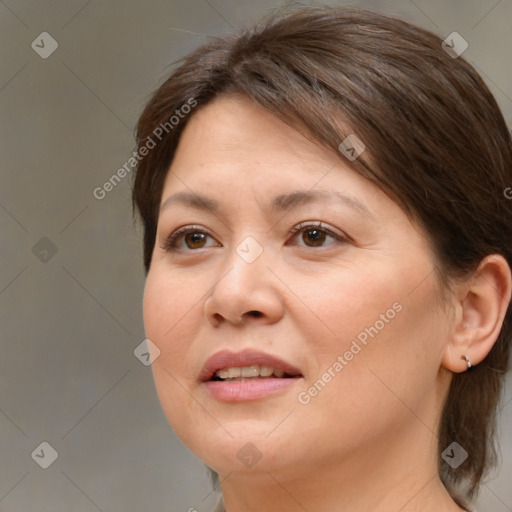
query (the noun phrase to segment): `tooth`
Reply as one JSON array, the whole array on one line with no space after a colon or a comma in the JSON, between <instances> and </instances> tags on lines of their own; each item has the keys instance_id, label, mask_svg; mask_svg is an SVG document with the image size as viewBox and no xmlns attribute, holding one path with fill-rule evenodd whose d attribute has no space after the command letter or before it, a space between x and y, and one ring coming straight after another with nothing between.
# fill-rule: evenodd
<instances>
[{"instance_id":1,"label":"tooth","mask_svg":"<svg viewBox=\"0 0 512 512\"><path fill-rule=\"evenodd\" d=\"M220 378L225 379L229 377L229 373L227 369L223 369L225 370L220 370L216 372L216 375Z\"/></svg>"},{"instance_id":2,"label":"tooth","mask_svg":"<svg viewBox=\"0 0 512 512\"><path fill-rule=\"evenodd\" d=\"M260 370L259 365L252 365L249 367L242 367L241 370L241 376L244 377L258 377L259 375Z\"/></svg>"},{"instance_id":3,"label":"tooth","mask_svg":"<svg viewBox=\"0 0 512 512\"><path fill-rule=\"evenodd\" d=\"M241 375L241 368L239 367L233 367L228 369L229 374L229 378L233 378L240 377Z\"/></svg>"},{"instance_id":4,"label":"tooth","mask_svg":"<svg viewBox=\"0 0 512 512\"><path fill-rule=\"evenodd\" d=\"M270 367L262 366L261 366L259 371L260 375L264 377L268 377L272 375L274 373L274 369Z\"/></svg>"},{"instance_id":5,"label":"tooth","mask_svg":"<svg viewBox=\"0 0 512 512\"><path fill-rule=\"evenodd\" d=\"M275 376L279 378L283 377L284 373L284 371L276 369L275 369L273 373L274 373Z\"/></svg>"}]
</instances>

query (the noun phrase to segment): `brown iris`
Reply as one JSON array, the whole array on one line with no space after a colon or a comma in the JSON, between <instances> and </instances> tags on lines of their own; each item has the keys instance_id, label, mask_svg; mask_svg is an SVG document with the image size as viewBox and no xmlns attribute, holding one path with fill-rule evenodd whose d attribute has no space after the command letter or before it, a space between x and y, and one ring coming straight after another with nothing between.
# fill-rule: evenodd
<instances>
[{"instance_id":1,"label":"brown iris","mask_svg":"<svg viewBox=\"0 0 512 512\"><path fill-rule=\"evenodd\" d=\"M185 234L185 242L188 247L192 249L197 248L202 248L206 239L207 234L196 232L192 232L194 233L189 233Z\"/></svg>"},{"instance_id":2,"label":"brown iris","mask_svg":"<svg viewBox=\"0 0 512 512\"><path fill-rule=\"evenodd\" d=\"M303 232L302 237L303 241L307 244L308 241L312 241L314 246L322 245L325 241L327 235L324 231L317 229L308 229Z\"/></svg>"}]
</instances>

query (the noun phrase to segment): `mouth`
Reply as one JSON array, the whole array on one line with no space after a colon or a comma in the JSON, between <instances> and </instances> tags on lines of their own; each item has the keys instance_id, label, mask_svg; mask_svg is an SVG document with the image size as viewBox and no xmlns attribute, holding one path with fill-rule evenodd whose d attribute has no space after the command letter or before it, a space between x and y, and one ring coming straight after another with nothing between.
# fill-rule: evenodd
<instances>
[{"instance_id":1,"label":"mouth","mask_svg":"<svg viewBox=\"0 0 512 512\"><path fill-rule=\"evenodd\" d=\"M199 376L200 381L204 382L209 381L225 381L257 379L288 378L293 378L302 377L301 371L292 364L276 356L250 349L246 349L239 352L234 352L227 350L219 351L207 360Z\"/></svg>"},{"instance_id":2,"label":"mouth","mask_svg":"<svg viewBox=\"0 0 512 512\"><path fill-rule=\"evenodd\" d=\"M213 398L221 401L232 402L252 400L265 397L283 390L303 378L301 371L293 365L275 356L252 350L247 349L244 351L236 353L227 350L218 352L207 361L200 375L200 379L206 386Z\"/></svg>"}]
</instances>

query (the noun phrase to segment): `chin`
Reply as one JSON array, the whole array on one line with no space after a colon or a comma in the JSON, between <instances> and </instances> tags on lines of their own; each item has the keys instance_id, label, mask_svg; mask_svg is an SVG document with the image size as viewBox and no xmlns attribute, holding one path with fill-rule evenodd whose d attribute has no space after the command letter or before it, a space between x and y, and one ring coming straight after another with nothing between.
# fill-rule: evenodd
<instances>
[{"instance_id":1,"label":"chin","mask_svg":"<svg viewBox=\"0 0 512 512\"><path fill-rule=\"evenodd\" d=\"M189 438L189 448L208 466L221 475L233 474L254 476L261 473L268 479L268 473L276 474L286 470L296 468L298 464L302 464L307 456L297 444L297 437L274 431L277 424L263 421L245 421L241 420L224 425L229 434L220 425L206 435L202 434L193 440ZM294 454L293 460L283 458L283 453Z\"/></svg>"}]
</instances>

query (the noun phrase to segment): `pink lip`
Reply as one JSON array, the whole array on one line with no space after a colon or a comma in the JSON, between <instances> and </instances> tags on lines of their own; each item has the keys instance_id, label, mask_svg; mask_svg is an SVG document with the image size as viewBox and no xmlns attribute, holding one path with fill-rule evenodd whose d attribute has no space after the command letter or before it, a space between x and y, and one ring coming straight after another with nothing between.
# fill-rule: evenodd
<instances>
[{"instance_id":1,"label":"pink lip","mask_svg":"<svg viewBox=\"0 0 512 512\"><path fill-rule=\"evenodd\" d=\"M250 349L236 353L226 350L218 352L208 359L200 375L200 379L214 398L221 401L232 402L254 400L280 391L297 382L299 377L302 377L300 370L277 357ZM210 380L216 371L232 367L240 367L249 366L255 364L263 365L282 370L286 374L296 376L292 378L271 378L258 380L236 381L214 381Z\"/></svg>"},{"instance_id":2,"label":"pink lip","mask_svg":"<svg viewBox=\"0 0 512 512\"><path fill-rule=\"evenodd\" d=\"M212 396L219 401L230 402L239 402L259 399L278 392L292 385L300 379L296 377L294 378L267 378L259 380L245 381L207 381L204 383Z\"/></svg>"},{"instance_id":3,"label":"pink lip","mask_svg":"<svg viewBox=\"0 0 512 512\"><path fill-rule=\"evenodd\" d=\"M241 367L255 365L255 364L267 366L284 371L287 375L302 375L299 369L275 356L274 356L250 349L246 349L237 353L227 350L221 350L207 360L199 376L200 381L209 381L216 371L233 367Z\"/></svg>"}]
</instances>

